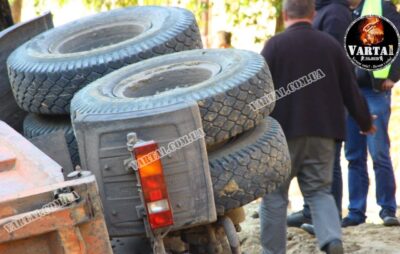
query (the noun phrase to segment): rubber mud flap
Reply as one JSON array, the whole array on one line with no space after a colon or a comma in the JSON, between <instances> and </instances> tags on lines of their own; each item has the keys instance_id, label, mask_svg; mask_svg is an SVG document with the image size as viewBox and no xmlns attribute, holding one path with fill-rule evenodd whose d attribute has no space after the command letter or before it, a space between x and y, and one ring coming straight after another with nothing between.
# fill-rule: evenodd
<instances>
[{"instance_id":1,"label":"rubber mud flap","mask_svg":"<svg viewBox=\"0 0 400 254\"><path fill-rule=\"evenodd\" d=\"M128 135L136 134L138 140L145 141L154 141L158 146L169 196L170 206L173 211L174 223L168 230L174 231L212 223L217 220L215 205L207 154L199 108L195 101L178 103L164 107L124 113L119 98L114 98L115 103L109 107L120 107L121 113L94 113L72 112L72 124L77 138L82 168L92 171L96 178L102 199L108 230L111 237L135 236L142 236L146 234L142 212L141 189L137 179L136 171L131 167L132 153L128 150L127 141ZM81 91L74 98L72 105L74 105L75 100L80 98ZM106 112L107 108L103 108L101 112Z\"/></svg>"}]
</instances>

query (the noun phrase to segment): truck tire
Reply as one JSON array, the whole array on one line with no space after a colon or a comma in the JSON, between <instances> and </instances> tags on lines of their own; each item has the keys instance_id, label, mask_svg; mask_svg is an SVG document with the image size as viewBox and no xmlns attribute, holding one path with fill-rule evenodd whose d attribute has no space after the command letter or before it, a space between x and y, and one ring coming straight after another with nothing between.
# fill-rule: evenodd
<instances>
[{"instance_id":1,"label":"truck tire","mask_svg":"<svg viewBox=\"0 0 400 254\"><path fill-rule=\"evenodd\" d=\"M253 129L246 132L233 139L221 148L213 152L209 153L209 162L214 191L214 196L218 213L223 214L227 211L236 208L241 207L273 191L285 181L290 176L290 157L285 137L281 128L278 122L272 118L270 116Z\"/></svg>"},{"instance_id":2,"label":"truck tire","mask_svg":"<svg viewBox=\"0 0 400 254\"><path fill-rule=\"evenodd\" d=\"M27 113L18 107L18 106L13 95L7 72L7 64L6 64L8 56L19 46L26 42L35 36L53 27L52 17L51 13L48 12L31 20L19 23L7 29L0 32L0 103L0 120L4 121L17 131L22 133L23 127L23 121Z\"/></svg>"},{"instance_id":3,"label":"truck tire","mask_svg":"<svg viewBox=\"0 0 400 254\"><path fill-rule=\"evenodd\" d=\"M273 85L269 69L262 56L254 52L232 49L216 49L212 50L193 50L166 55L154 58L132 65L123 68L95 81L76 95L72 103L72 116L79 114L108 114L130 112L137 112L143 110L160 108L184 101L196 101L200 109L206 142L208 147L225 141L255 126L271 112L274 106L274 102L261 109L254 110L248 105L254 101L273 91Z\"/></svg>"},{"instance_id":4,"label":"truck tire","mask_svg":"<svg viewBox=\"0 0 400 254\"><path fill-rule=\"evenodd\" d=\"M107 74L124 66L156 56L186 50L202 48L201 38L194 15L185 9L151 6L149 7L134 7L110 11L91 16L50 30L34 38L17 49L8 59L9 75L13 92L19 106L28 112L46 114L68 114L71 100L74 94L80 89L89 83Z\"/></svg>"},{"instance_id":5,"label":"truck tire","mask_svg":"<svg viewBox=\"0 0 400 254\"><path fill-rule=\"evenodd\" d=\"M64 131L66 140L70 154L72 163L74 167L80 165L80 161L78 148L69 116L41 116L33 114L29 114L25 119L23 125L24 136L29 139L32 138L62 130Z\"/></svg>"}]
</instances>

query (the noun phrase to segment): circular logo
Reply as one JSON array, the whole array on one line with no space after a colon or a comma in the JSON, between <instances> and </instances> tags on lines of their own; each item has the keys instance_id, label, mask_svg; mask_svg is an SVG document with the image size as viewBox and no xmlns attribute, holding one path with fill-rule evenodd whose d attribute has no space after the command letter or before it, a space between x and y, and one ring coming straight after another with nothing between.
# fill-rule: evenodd
<instances>
[{"instance_id":1,"label":"circular logo","mask_svg":"<svg viewBox=\"0 0 400 254\"><path fill-rule=\"evenodd\" d=\"M369 15L358 18L354 21L347 30L345 38L345 49L348 56L354 65L366 70L371 71L382 69L391 64L396 58L399 53L400 41L399 33L393 23L384 17L376 15Z\"/></svg>"}]
</instances>

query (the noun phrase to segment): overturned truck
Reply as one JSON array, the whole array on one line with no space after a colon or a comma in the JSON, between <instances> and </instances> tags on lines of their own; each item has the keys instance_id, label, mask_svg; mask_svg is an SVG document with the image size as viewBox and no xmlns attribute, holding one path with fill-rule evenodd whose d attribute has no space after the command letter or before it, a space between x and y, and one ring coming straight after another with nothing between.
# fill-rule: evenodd
<instances>
[{"instance_id":1,"label":"overturned truck","mask_svg":"<svg viewBox=\"0 0 400 254\"><path fill-rule=\"evenodd\" d=\"M46 188L32 200L15 192L11 203L5 203L12 211L20 200L27 207L37 208L53 199L62 204L50 212L64 212L59 222L50 223L49 213L13 233L3 231L0 235L0 253L46 253L40 247L19 249L12 252L16 241L25 241L25 246L35 246L31 238L39 237L50 253L172 253L241 253L237 232L245 218L243 206L275 190L290 174L290 161L286 141L280 125L269 116L274 106L273 102L255 110L249 105L274 90L268 67L262 57L253 52L231 49L217 50L203 49L194 15L184 9L161 7L131 7L94 15L42 33L22 45L10 55L7 62L10 85L17 105L29 113L23 124L23 133L62 166L55 166L52 170L61 176L59 183L45 182ZM0 213L3 228L10 228L17 215ZM71 229L67 235L60 234L55 226L67 220ZM54 153L54 148L59 142L51 141L60 137L64 138L65 152ZM36 229L47 228L45 237L26 229L34 224ZM78 214L87 220L70 220ZM0 186L0 192L6 192L5 184ZM0 175L0 179L7 181L8 175ZM70 168L63 175L60 168ZM76 180L64 181L68 176ZM17 232L26 233L16 238ZM94 252L91 243L97 244ZM78 206L82 212L75 212Z\"/></svg>"}]
</instances>

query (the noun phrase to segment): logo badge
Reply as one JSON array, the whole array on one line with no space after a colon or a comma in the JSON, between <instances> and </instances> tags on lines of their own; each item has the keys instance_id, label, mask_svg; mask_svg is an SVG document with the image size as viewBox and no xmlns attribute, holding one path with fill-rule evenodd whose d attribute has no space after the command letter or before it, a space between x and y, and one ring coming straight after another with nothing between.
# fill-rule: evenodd
<instances>
[{"instance_id":1,"label":"logo badge","mask_svg":"<svg viewBox=\"0 0 400 254\"><path fill-rule=\"evenodd\" d=\"M359 18L354 21L347 30L345 38L345 48L347 55L354 65L366 70L371 71L382 69L391 64L399 54L400 40L399 32L391 21L381 16L375 15L368 15Z\"/></svg>"}]
</instances>

